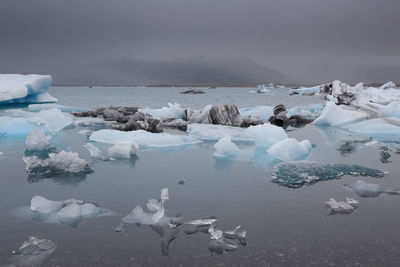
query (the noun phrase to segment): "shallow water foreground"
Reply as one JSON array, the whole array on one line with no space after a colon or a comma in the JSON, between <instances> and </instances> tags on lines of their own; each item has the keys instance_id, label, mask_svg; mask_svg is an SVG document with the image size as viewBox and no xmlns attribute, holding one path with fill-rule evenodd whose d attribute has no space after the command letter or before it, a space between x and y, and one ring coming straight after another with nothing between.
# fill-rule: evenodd
<instances>
[{"instance_id":1,"label":"shallow water foreground","mask_svg":"<svg viewBox=\"0 0 400 267\"><path fill-rule=\"evenodd\" d=\"M328 266L399 266L400 233L397 229L400 222L400 215L396 212L400 201L400 195L382 194L376 197L362 197L342 186L361 180L388 188L400 189L399 170L400 154L391 153L390 163L383 163L380 159L380 149L376 146L366 145L368 138L342 134L331 128L325 129L310 125L287 133L299 140L308 139L314 146L306 160L324 163L356 164L389 172L382 177L368 177L345 175L331 180L308 184L293 189L273 182L271 173L278 160L272 160L265 151L257 151L252 143L237 143L243 154L228 160L214 158L213 142L169 149L149 149L139 151L138 156L128 160L93 161L94 172L86 175L67 177L62 175L42 178L28 176L23 159L25 147L24 139L2 137L0 144L0 171L0 266L14 258L13 252L31 235L50 240L56 244L56 248L41 264L45 266ZM232 103L242 107L283 103L290 107L303 99L307 104L322 103L318 97L297 97L289 98L285 90L273 95L250 95L245 88L235 88L232 93L227 89L207 90L205 95L178 95L179 89L158 88L148 89L117 89L110 91L100 88L53 88L50 93L59 99L59 104L91 107L109 105L123 105L161 107L174 100L184 106L200 108L207 104ZM165 204L166 214L170 217L180 215L187 221L216 216L216 228L229 231L239 225L247 231L246 246L239 246L237 250L218 255L209 251L210 235L202 232L187 235L185 225L179 226L175 238L169 244L167 257L159 229L145 225L127 224L124 231L116 232L115 227L119 226L123 217L130 213L137 204L145 206L148 199L159 197L161 188L169 188L169 199ZM63 201L72 198L94 203L111 211L110 215L85 219L73 227L65 224L42 222L33 216L29 209L31 198L39 195L49 199ZM89 152L82 146L89 141L86 136L78 133L82 128L63 129L52 141L57 149L78 152L81 157L90 160ZM343 200L347 197L359 199L359 207L351 214L330 214L324 203L331 198ZM151 99L147 94L160 92L166 99Z\"/></svg>"}]
</instances>

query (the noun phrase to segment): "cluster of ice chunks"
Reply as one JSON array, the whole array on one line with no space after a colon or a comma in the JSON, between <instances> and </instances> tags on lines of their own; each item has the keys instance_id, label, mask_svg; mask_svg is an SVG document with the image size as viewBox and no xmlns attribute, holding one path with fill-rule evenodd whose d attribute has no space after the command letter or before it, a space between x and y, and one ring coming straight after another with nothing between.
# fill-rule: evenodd
<instances>
[{"instance_id":1,"label":"cluster of ice chunks","mask_svg":"<svg viewBox=\"0 0 400 267\"><path fill-rule=\"evenodd\" d=\"M67 225L71 227L76 227L85 219L106 215L111 213L109 211L103 208L98 207L97 205L79 200L71 199L63 201L52 201L45 198L41 196L34 196L31 201L31 205L30 208L32 212L32 218L37 221L43 222L54 223L61 223Z\"/></svg>"},{"instance_id":2,"label":"cluster of ice chunks","mask_svg":"<svg viewBox=\"0 0 400 267\"><path fill-rule=\"evenodd\" d=\"M40 266L45 259L53 253L56 248L56 244L52 241L47 239L42 239L31 235L27 241L24 241L20 247L12 252L14 255L6 264L5 266L27 266L31 267Z\"/></svg>"},{"instance_id":3,"label":"cluster of ice chunks","mask_svg":"<svg viewBox=\"0 0 400 267\"><path fill-rule=\"evenodd\" d=\"M385 188L377 184L369 183L361 180L357 180L357 181L351 184L344 185L346 189L347 188L355 192L358 196L363 197L377 197L381 194L398 195L400 195L400 190L398 189Z\"/></svg>"},{"instance_id":4,"label":"cluster of ice chunks","mask_svg":"<svg viewBox=\"0 0 400 267\"><path fill-rule=\"evenodd\" d=\"M29 175L36 175L44 177L48 177L56 175L66 174L73 175L87 174L94 171L93 167L89 165L85 159L80 159L77 152L70 152L62 151L58 153L50 153L47 158L41 158L37 155L29 156L23 158L26 164L26 170Z\"/></svg>"},{"instance_id":5,"label":"cluster of ice chunks","mask_svg":"<svg viewBox=\"0 0 400 267\"><path fill-rule=\"evenodd\" d=\"M369 168L357 165L341 164L327 164L311 161L299 161L295 162L287 162L281 163L275 166L272 172L272 181L281 185L292 188L298 188L306 184L311 184L322 181L340 178L344 175L356 175L376 177L382 177L386 174L378 169Z\"/></svg>"},{"instance_id":6,"label":"cluster of ice chunks","mask_svg":"<svg viewBox=\"0 0 400 267\"><path fill-rule=\"evenodd\" d=\"M230 231L221 232L221 237L212 233L213 229L219 233L219 231L214 228L217 221L217 217L212 217L184 222L184 218L180 216L170 217L166 216L165 203L169 198L169 193L167 188L162 188L160 197L157 199L149 199L146 204L146 211L139 204L134 208L131 213L122 218L122 223L113 229L116 232L124 232L126 229L128 224L147 225L161 237L161 251L164 256L169 255L169 246L171 242L177 238L180 231L179 228L182 226L189 226L183 231L188 235L200 232L211 234L211 241L209 245L209 251L222 254L225 251L236 250L238 244L242 245L246 245L246 231L242 231L239 226Z\"/></svg>"},{"instance_id":7,"label":"cluster of ice chunks","mask_svg":"<svg viewBox=\"0 0 400 267\"><path fill-rule=\"evenodd\" d=\"M330 208L330 214L349 214L353 212L357 207L358 209L359 204L358 200L352 198L346 197L346 201L337 201L334 199L332 198L328 200L330 201L325 202L326 206Z\"/></svg>"}]
</instances>

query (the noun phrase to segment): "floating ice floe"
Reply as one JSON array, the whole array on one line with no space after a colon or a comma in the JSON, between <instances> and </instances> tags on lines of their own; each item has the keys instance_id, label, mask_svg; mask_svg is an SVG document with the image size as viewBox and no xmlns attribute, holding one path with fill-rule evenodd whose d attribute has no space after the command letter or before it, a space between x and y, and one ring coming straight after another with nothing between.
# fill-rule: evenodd
<instances>
[{"instance_id":1,"label":"floating ice floe","mask_svg":"<svg viewBox=\"0 0 400 267\"><path fill-rule=\"evenodd\" d=\"M138 110L141 112L146 113L152 116L152 117L156 119L163 120L170 118L178 118L182 119L184 115L184 109L180 107L180 105L176 103L174 104L168 103L168 107L164 107L159 109L152 109L148 107L140 109Z\"/></svg>"},{"instance_id":2,"label":"floating ice floe","mask_svg":"<svg viewBox=\"0 0 400 267\"><path fill-rule=\"evenodd\" d=\"M331 102L326 102L326 105L322 112L320 116L311 123L316 125L331 126L341 126L347 124L356 122L367 118L367 114L363 112L359 111L350 110L346 110L335 104Z\"/></svg>"},{"instance_id":3,"label":"floating ice floe","mask_svg":"<svg viewBox=\"0 0 400 267\"><path fill-rule=\"evenodd\" d=\"M61 223L72 227L76 227L85 219L108 215L112 215L112 213L106 209L98 207L97 205L79 200L71 199L63 201L52 201L45 198L41 196L34 196L31 201L32 218L37 221L41 222L52 223Z\"/></svg>"},{"instance_id":4,"label":"floating ice floe","mask_svg":"<svg viewBox=\"0 0 400 267\"><path fill-rule=\"evenodd\" d=\"M8 261L5 266L20 266L39 267L45 259L53 253L56 248L56 244L50 240L45 239L41 239L32 235L28 240L23 242L21 246L16 250L12 251L13 256Z\"/></svg>"},{"instance_id":5,"label":"floating ice floe","mask_svg":"<svg viewBox=\"0 0 400 267\"><path fill-rule=\"evenodd\" d=\"M74 112L81 112L86 110L87 109L77 107L69 106L65 106L57 104L52 103L50 104L32 104L28 105L28 110L32 112L39 112L43 110L51 109L56 108L62 111L63 112L69 112L67 113Z\"/></svg>"},{"instance_id":6,"label":"floating ice floe","mask_svg":"<svg viewBox=\"0 0 400 267\"><path fill-rule=\"evenodd\" d=\"M306 157L309 153L311 150L312 146L309 140L304 140L299 142L294 138L288 138L277 142L270 147L267 151L267 152L280 160L285 161L290 161Z\"/></svg>"},{"instance_id":7,"label":"floating ice floe","mask_svg":"<svg viewBox=\"0 0 400 267\"><path fill-rule=\"evenodd\" d=\"M346 197L346 201L337 201L334 199L332 198L328 200L330 201L325 202L326 206L330 208L331 211L330 214L349 214L353 212L357 207L358 209L359 204L358 200L351 198Z\"/></svg>"},{"instance_id":8,"label":"floating ice floe","mask_svg":"<svg viewBox=\"0 0 400 267\"><path fill-rule=\"evenodd\" d=\"M23 158L26 164L26 169L29 175L36 175L45 176L61 174L85 174L93 172L93 168L83 159L79 158L79 153L62 151L58 153L50 153L49 158L41 159L36 155Z\"/></svg>"},{"instance_id":9,"label":"floating ice floe","mask_svg":"<svg viewBox=\"0 0 400 267\"><path fill-rule=\"evenodd\" d=\"M179 146L196 144L202 142L195 138L189 136L181 135L174 135L166 133L153 133L142 130L133 131L127 132L120 131L118 130L104 129L102 130L96 131L91 134L89 139L92 141L105 143L112 144L116 144L122 142L132 142L138 144L140 149L151 148L157 148Z\"/></svg>"},{"instance_id":10,"label":"floating ice floe","mask_svg":"<svg viewBox=\"0 0 400 267\"><path fill-rule=\"evenodd\" d=\"M400 190L391 189L389 188L385 188L377 184L369 183L361 180L357 180L357 181L351 184L344 185L346 189L347 188L350 189L355 192L355 193L361 197L377 197L381 194L400 195Z\"/></svg>"},{"instance_id":11,"label":"floating ice floe","mask_svg":"<svg viewBox=\"0 0 400 267\"><path fill-rule=\"evenodd\" d=\"M387 138L391 138L395 137L396 138L400 136L400 127L389 123L383 119L377 118L375 119L365 120L351 124L345 125L341 128L343 128L350 132L365 136L373 137L378 139L383 138L383 139Z\"/></svg>"},{"instance_id":12,"label":"floating ice floe","mask_svg":"<svg viewBox=\"0 0 400 267\"><path fill-rule=\"evenodd\" d=\"M257 106L253 107L239 108L239 112L240 114L243 118L251 116L251 117L259 119L262 119L266 121L272 116L273 116L273 107L271 106Z\"/></svg>"},{"instance_id":13,"label":"floating ice floe","mask_svg":"<svg viewBox=\"0 0 400 267\"><path fill-rule=\"evenodd\" d=\"M312 87L306 87L295 89L291 89L290 92L292 94L298 94L302 95L307 94L319 94L320 92L320 85Z\"/></svg>"},{"instance_id":14,"label":"floating ice floe","mask_svg":"<svg viewBox=\"0 0 400 267\"><path fill-rule=\"evenodd\" d=\"M32 130L39 129L39 127L30 123L24 118L17 118L6 116L2 117L0 117L0 135L9 136L24 137L28 135Z\"/></svg>"},{"instance_id":15,"label":"floating ice floe","mask_svg":"<svg viewBox=\"0 0 400 267\"><path fill-rule=\"evenodd\" d=\"M275 166L272 172L272 181L281 185L292 188L298 188L306 184L311 184L322 181L340 178L344 175L356 175L376 177L382 177L386 174L381 170L369 168L357 165L339 164L324 164L313 161L298 161L294 162L287 162L281 163Z\"/></svg>"},{"instance_id":16,"label":"floating ice floe","mask_svg":"<svg viewBox=\"0 0 400 267\"><path fill-rule=\"evenodd\" d=\"M48 135L46 135L43 129L39 129L41 130L34 130L30 132L25 141L26 147L29 150L44 150L49 148L50 146L50 141L48 141L52 138Z\"/></svg>"},{"instance_id":17,"label":"floating ice floe","mask_svg":"<svg viewBox=\"0 0 400 267\"><path fill-rule=\"evenodd\" d=\"M203 124L189 124L186 131L189 136L204 140L217 141L224 137L224 136L229 135L232 141L238 141L251 142L254 140L248 131L244 128L228 126L223 125Z\"/></svg>"},{"instance_id":18,"label":"floating ice floe","mask_svg":"<svg viewBox=\"0 0 400 267\"><path fill-rule=\"evenodd\" d=\"M54 102L58 100L56 98L52 97L48 94L48 90L50 86L52 81L52 77L48 75L40 75L32 74L28 75L14 74L0 74L0 104L21 103L33 103Z\"/></svg>"},{"instance_id":19,"label":"floating ice floe","mask_svg":"<svg viewBox=\"0 0 400 267\"><path fill-rule=\"evenodd\" d=\"M289 137L288 136L284 129L280 127L270 124L262 124L264 125L250 126L250 127L246 129L248 134L255 143L257 147L269 147L277 142L285 139Z\"/></svg>"},{"instance_id":20,"label":"floating ice floe","mask_svg":"<svg viewBox=\"0 0 400 267\"><path fill-rule=\"evenodd\" d=\"M226 135L226 136L222 138L215 144L214 143L214 147L216 150L214 154L215 157L229 157L236 156L240 151L238 147L231 141L231 137L228 135Z\"/></svg>"},{"instance_id":21,"label":"floating ice floe","mask_svg":"<svg viewBox=\"0 0 400 267\"><path fill-rule=\"evenodd\" d=\"M115 158L130 158L137 153L139 148L137 144L130 142L120 142L118 143L117 143L108 149L108 153L110 157Z\"/></svg>"},{"instance_id":22,"label":"floating ice floe","mask_svg":"<svg viewBox=\"0 0 400 267\"><path fill-rule=\"evenodd\" d=\"M32 123L36 125L44 125L45 129L52 133L55 133L59 131L72 124L74 121L71 115L67 114L64 113L60 110L56 108L51 108L53 109L43 110L32 116L27 119L30 123Z\"/></svg>"},{"instance_id":23,"label":"floating ice floe","mask_svg":"<svg viewBox=\"0 0 400 267\"><path fill-rule=\"evenodd\" d=\"M229 231L225 231L219 230L211 226L208 231L210 235L211 240L209 244L209 248L208 248L211 253L222 254L226 251L235 251L238 247L239 244L243 246L247 245L246 240L246 231L239 231L240 225L233 230Z\"/></svg>"}]
</instances>

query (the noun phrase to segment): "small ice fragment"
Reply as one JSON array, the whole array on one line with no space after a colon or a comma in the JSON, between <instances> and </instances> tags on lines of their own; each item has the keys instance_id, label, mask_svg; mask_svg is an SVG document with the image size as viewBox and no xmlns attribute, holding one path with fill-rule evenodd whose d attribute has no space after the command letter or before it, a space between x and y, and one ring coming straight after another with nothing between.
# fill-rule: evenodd
<instances>
[{"instance_id":1,"label":"small ice fragment","mask_svg":"<svg viewBox=\"0 0 400 267\"><path fill-rule=\"evenodd\" d=\"M33 211L35 211L43 213L50 213L58 210L62 208L63 202L59 201L52 201L45 198L41 196L34 196L31 200L31 205L30 209Z\"/></svg>"},{"instance_id":2,"label":"small ice fragment","mask_svg":"<svg viewBox=\"0 0 400 267\"><path fill-rule=\"evenodd\" d=\"M223 231L216 229L212 226L211 226L208 231L210 233L211 237L211 239L213 239L217 240L222 239L223 235Z\"/></svg>"},{"instance_id":3,"label":"small ice fragment","mask_svg":"<svg viewBox=\"0 0 400 267\"><path fill-rule=\"evenodd\" d=\"M234 230L229 230L224 232L223 235L224 238L233 239L238 241L242 246L246 246L247 245L246 238L247 231L245 230L240 230L241 226L237 226Z\"/></svg>"},{"instance_id":4,"label":"small ice fragment","mask_svg":"<svg viewBox=\"0 0 400 267\"><path fill-rule=\"evenodd\" d=\"M169 200L169 195L168 188L162 188L161 191L161 202L163 206L165 202L167 200Z\"/></svg>"},{"instance_id":5,"label":"small ice fragment","mask_svg":"<svg viewBox=\"0 0 400 267\"><path fill-rule=\"evenodd\" d=\"M283 161L290 161L295 160L301 158L303 158L308 155L311 150L312 146L308 139L299 142L294 138L288 138L283 140L279 141L270 147L267 151L270 154Z\"/></svg>"},{"instance_id":6,"label":"small ice fragment","mask_svg":"<svg viewBox=\"0 0 400 267\"><path fill-rule=\"evenodd\" d=\"M115 158L130 158L138 152L138 145L132 142L119 142L117 143L108 149L109 156Z\"/></svg>"},{"instance_id":7,"label":"small ice fragment","mask_svg":"<svg viewBox=\"0 0 400 267\"><path fill-rule=\"evenodd\" d=\"M215 150L216 148L216 152L214 154L215 157L231 157L237 155L240 151L238 147L231 141L231 137L228 135L227 135L222 138L215 144L214 145Z\"/></svg>"},{"instance_id":8,"label":"small ice fragment","mask_svg":"<svg viewBox=\"0 0 400 267\"><path fill-rule=\"evenodd\" d=\"M45 239L40 239L36 237L32 236L33 237L30 237L28 241L24 241L20 248L12 252L15 255L22 255L29 256L38 255L42 253L43 252L48 251L55 248L56 247L55 243L49 240Z\"/></svg>"},{"instance_id":9,"label":"small ice fragment","mask_svg":"<svg viewBox=\"0 0 400 267\"><path fill-rule=\"evenodd\" d=\"M127 225L123 222L121 222L120 225L116 226L114 229L115 232L125 232L127 228Z\"/></svg>"},{"instance_id":10,"label":"small ice fragment","mask_svg":"<svg viewBox=\"0 0 400 267\"><path fill-rule=\"evenodd\" d=\"M218 220L215 218L206 218L204 219L199 219L191 221L185 222L185 224L198 225L211 225Z\"/></svg>"},{"instance_id":11,"label":"small ice fragment","mask_svg":"<svg viewBox=\"0 0 400 267\"><path fill-rule=\"evenodd\" d=\"M349 214L353 212L358 206L359 202L357 200L350 198L346 198L346 201L336 201L336 200L332 198L328 201L324 203L331 209L331 214L339 213L342 214Z\"/></svg>"},{"instance_id":12,"label":"small ice fragment","mask_svg":"<svg viewBox=\"0 0 400 267\"><path fill-rule=\"evenodd\" d=\"M284 139L288 138L288 137L287 133L283 130L283 128L273 125L269 124L262 124L264 125L251 126L247 129L249 133L252 137L255 142L257 147L269 147L275 143Z\"/></svg>"}]
</instances>

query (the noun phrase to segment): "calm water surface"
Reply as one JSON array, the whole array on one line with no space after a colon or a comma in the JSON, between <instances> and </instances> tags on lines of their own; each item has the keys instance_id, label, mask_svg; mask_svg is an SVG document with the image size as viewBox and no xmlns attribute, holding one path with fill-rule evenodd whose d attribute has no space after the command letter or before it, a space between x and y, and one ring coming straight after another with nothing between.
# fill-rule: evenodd
<instances>
[{"instance_id":1,"label":"calm water surface","mask_svg":"<svg viewBox=\"0 0 400 267\"><path fill-rule=\"evenodd\" d=\"M343 188L343 184L353 182L360 177L345 176L341 179L318 183L296 189L290 189L271 182L271 170L274 165L261 154L251 155L248 160L239 158L233 161L216 161L212 156L214 150L211 143L170 150L140 150L137 160L93 161L95 172L84 177L72 178L60 177L33 181L29 179L22 159L25 147L24 140L4 138L0 139L0 151L4 152L0 159L0 263L6 262L12 256L11 252L32 234L54 241L57 245L56 251L43 262L42 266L400 266L400 216L398 212L400 196L382 195L376 198L362 198ZM248 88L227 88L205 89L205 95L180 95L181 88L57 88L51 88L50 93L59 99L59 104L89 108L112 105L148 106L153 108L165 106L169 102L176 102L185 107L202 108L207 104L230 103L243 107L284 103L289 107L322 102L318 97L289 97L286 89L277 89L276 93L270 95L248 94ZM182 231L170 245L169 256L162 256L159 235L147 226L129 225L126 232L117 233L112 230L138 203L144 205L147 200L158 196L162 187L169 187L170 199L166 204L167 214L180 214L188 220L211 216L218 217L218 228L228 230L240 225L248 231L247 246L221 256L211 255L208 250L209 235L203 234L185 235ZM332 138L332 129L324 130L309 125L288 133L300 140L309 139L315 146L307 159L323 162L353 163L384 170L390 173L383 178L362 177L362 180L394 188L400 188L400 155L392 153L392 163L384 164L379 160L379 148L360 145L344 154L339 148L344 144L344 140ZM65 225L40 223L22 214L34 195L40 195L53 200L62 200L73 198L96 203L115 212L117 216L99 217L83 221L76 229ZM89 153L82 145L88 141L86 137L77 133L81 128L62 130L53 141L58 149L79 152L80 156L89 160ZM360 200L360 206L352 215L329 215L323 204L330 198L342 200L347 196L354 197ZM241 149L252 154L255 146L247 144L239 144ZM179 185L178 180L186 179L185 185ZM348 140L358 138L349 135Z\"/></svg>"}]
</instances>

